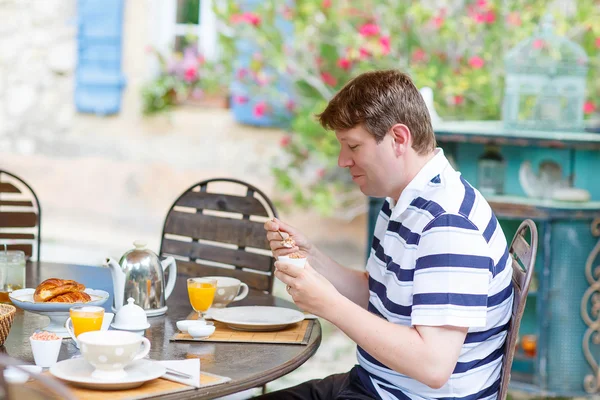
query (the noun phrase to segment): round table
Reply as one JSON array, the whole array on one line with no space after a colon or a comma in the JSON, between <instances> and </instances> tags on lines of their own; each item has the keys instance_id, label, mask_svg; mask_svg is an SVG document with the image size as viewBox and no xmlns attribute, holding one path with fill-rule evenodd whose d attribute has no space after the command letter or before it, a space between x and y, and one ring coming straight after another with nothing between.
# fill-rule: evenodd
<instances>
[{"instance_id":1,"label":"round table","mask_svg":"<svg viewBox=\"0 0 600 400\"><path fill-rule=\"evenodd\" d=\"M200 358L202 371L229 377L233 380L224 384L159 397L163 399L209 399L261 386L292 371L301 365L313 355L319 347L321 339L321 326L317 319L314 325L307 345L198 342L172 342L168 340L177 332L176 321L185 319L192 310L189 302L185 277L179 276L174 291L167 301L168 310L165 315L149 318L150 327L146 331L145 335L152 343L150 358L158 360L173 360L191 358ZM112 296L103 307L110 311L113 290L111 274L109 268L58 263L33 262L27 264L27 287L35 287L44 280L52 277L75 280L91 288L105 290ZM4 347L5 352L10 356L33 364L33 359L28 339L35 330L47 324L47 317L18 309L9 335ZM246 299L235 303L235 305L252 305L279 306L297 309L293 303L264 293L251 292ZM68 359L79 352L71 340L65 340L58 360Z\"/></svg>"}]
</instances>

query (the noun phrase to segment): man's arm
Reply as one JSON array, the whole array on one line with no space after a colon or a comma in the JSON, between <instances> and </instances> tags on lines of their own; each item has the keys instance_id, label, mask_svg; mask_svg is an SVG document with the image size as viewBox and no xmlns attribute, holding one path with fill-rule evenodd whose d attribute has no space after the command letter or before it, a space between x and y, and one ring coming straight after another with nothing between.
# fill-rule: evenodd
<instances>
[{"instance_id":1,"label":"man's arm","mask_svg":"<svg viewBox=\"0 0 600 400\"><path fill-rule=\"evenodd\" d=\"M314 245L310 254L310 260L312 267L333 284L337 291L350 300L365 309L367 309L369 300L368 273L365 271L354 270L343 266L332 259L323 253Z\"/></svg>"},{"instance_id":2,"label":"man's arm","mask_svg":"<svg viewBox=\"0 0 600 400\"><path fill-rule=\"evenodd\" d=\"M323 316L339 328L362 348L380 362L393 370L410 377L432 388L440 388L448 381L456 365L468 328L444 326L439 327L425 326L408 327L391 323L363 309L343 298L339 298L339 301L332 305L330 312Z\"/></svg>"}]
</instances>

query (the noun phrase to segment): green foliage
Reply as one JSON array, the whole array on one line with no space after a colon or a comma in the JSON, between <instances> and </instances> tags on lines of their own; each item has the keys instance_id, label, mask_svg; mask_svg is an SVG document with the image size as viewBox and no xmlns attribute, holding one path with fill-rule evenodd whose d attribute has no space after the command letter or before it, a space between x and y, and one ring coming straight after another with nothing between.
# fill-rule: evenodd
<instances>
[{"instance_id":1,"label":"green foliage","mask_svg":"<svg viewBox=\"0 0 600 400\"><path fill-rule=\"evenodd\" d=\"M294 113L287 126L291 139L285 141L281 159L277 160L273 172L284 202L325 210L345 208L347 196L353 189L346 176L335 171L338 146L332 133L322 129L313 116L323 110L329 100L348 80L362 72L375 69L397 68L408 72L418 87L431 86L434 91L435 108L440 116L446 119L479 120L500 119L504 86L504 55L518 43L534 33L542 16L550 11L554 16L557 32L582 45L590 57L586 113L600 105L600 23L600 3L589 0L569 3L570 7L557 9L556 2L549 0L467 0L463 2L445 2L393 0L265 0L245 9L241 0L224 0L215 6L218 17L229 32L221 37L224 64L233 69L231 77L243 72L247 78L244 82L257 95L268 95L272 104L283 104L289 93L273 93L274 86L259 83L284 78L293 85ZM235 44L242 40L258 44L258 49L247 71L240 71ZM293 36L287 35L279 28L285 23L293 25Z\"/></svg>"}]
</instances>

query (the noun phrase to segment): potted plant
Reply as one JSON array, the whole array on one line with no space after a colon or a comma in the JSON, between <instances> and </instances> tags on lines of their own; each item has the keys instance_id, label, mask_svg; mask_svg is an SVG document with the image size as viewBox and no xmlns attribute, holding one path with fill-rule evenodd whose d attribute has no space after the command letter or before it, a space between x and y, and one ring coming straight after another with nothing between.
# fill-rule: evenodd
<instances>
[{"instance_id":1,"label":"potted plant","mask_svg":"<svg viewBox=\"0 0 600 400\"><path fill-rule=\"evenodd\" d=\"M207 105L219 107L227 107L229 97L223 95L228 81L225 74L225 70L220 62L207 61L198 51L194 44L185 46L182 52L174 51L167 55L161 53L156 49L151 47L147 49L148 53L156 57L158 64L158 72L154 78L144 84L141 91L142 97L142 111L146 116L168 110L175 106L184 104L201 105ZM193 39L188 37L187 43L194 43Z\"/></svg>"}]
</instances>

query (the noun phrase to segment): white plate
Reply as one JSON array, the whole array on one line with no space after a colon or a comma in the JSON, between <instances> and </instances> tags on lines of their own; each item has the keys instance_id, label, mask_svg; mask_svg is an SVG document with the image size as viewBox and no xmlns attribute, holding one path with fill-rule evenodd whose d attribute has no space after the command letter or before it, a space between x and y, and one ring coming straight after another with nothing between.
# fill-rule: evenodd
<instances>
[{"instance_id":1,"label":"white plate","mask_svg":"<svg viewBox=\"0 0 600 400\"><path fill-rule=\"evenodd\" d=\"M142 359L134 361L124 368L127 373L127 377L111 381L99 380L90 376L95 368L83 358L75 358L61 361L53 365L50 369L51 374L60 379L80 387L99 390L123 390L138 387L148 381L159 378L166 373L166 368L160 364L150 360Z\"/></svg>"},{"instance_id":2,"label":"white plate","mask_svg":"<svg viewBox=\"0 0 600 400\"><path fill-rule=\"evenodd\" d=\"M242 306L212 310L210 316L215 320L224 323L233 329L248 331L272 331L281 329L304 320L304 314L299 311L287 308L280 307L260 306Z\"/></svg>"},{"instance_id":3,"label":"white plate","mask_svg":"<svg viewBox=\"0 0 600 400\"><path fill-rule=\"evenodd\" d=\"M101 290L97 290L86 288L84 291L91 296L91 301L84 303L63 303L35 302L33 299L35 289L31 288L27 288L14 291L9 294L10 299L14 305L25 310L33 312L68 312L71 307L81 305L100 306L108 300L109 296L108 292Z\"/></svg>"}]
</instances>

